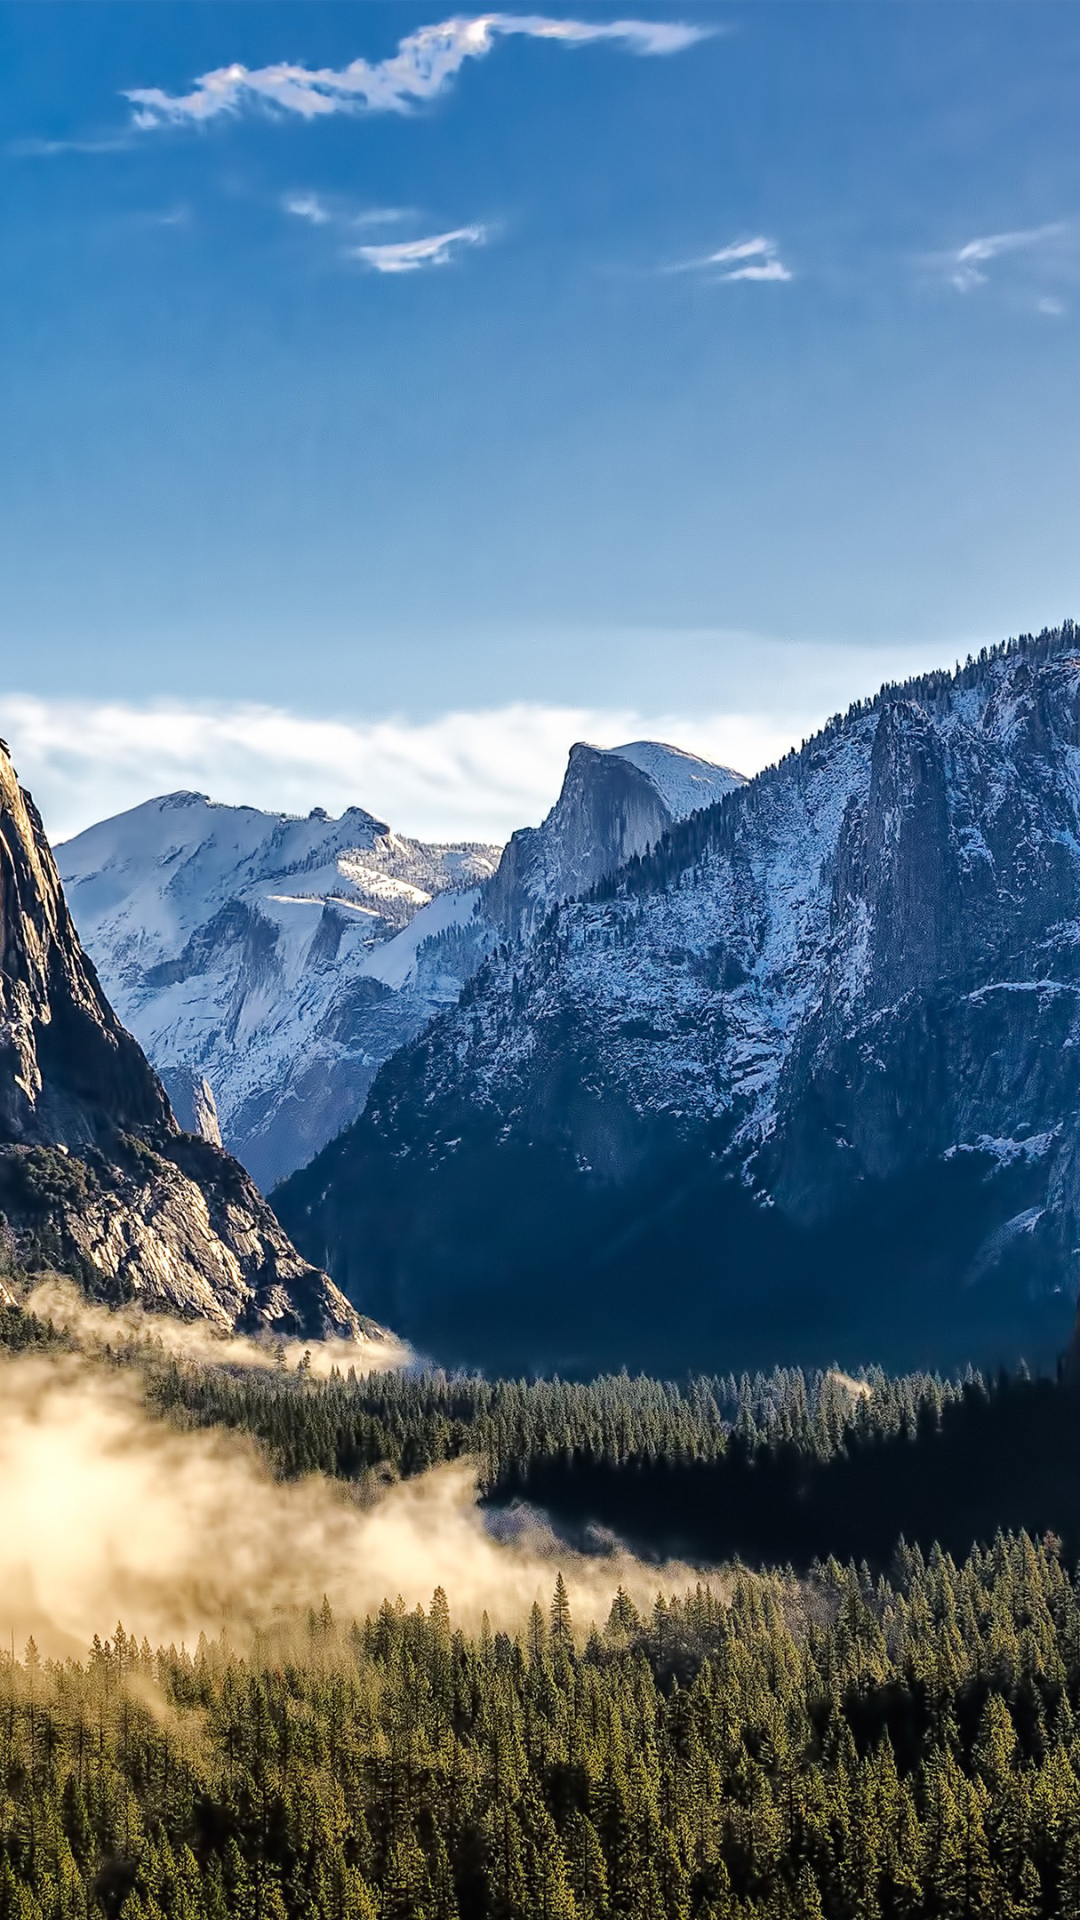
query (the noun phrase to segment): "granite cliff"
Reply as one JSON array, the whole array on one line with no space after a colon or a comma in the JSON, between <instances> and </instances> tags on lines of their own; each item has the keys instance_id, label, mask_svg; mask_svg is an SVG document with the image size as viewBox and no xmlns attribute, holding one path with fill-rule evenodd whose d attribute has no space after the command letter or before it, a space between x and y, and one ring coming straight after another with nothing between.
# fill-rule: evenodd
<instances>
[{"instance_id":1,"label":"granite cliff","mask_svg":"<svg viewBox=\"0 0 1080 1920\"><path fill-rule=\"evenodd\" d=\"M75 1275L94 1297L205 1317L224 1328L363 1338L366 1324L323 1273L298 1255L244 1170L212 1142L181 1132L160 1082L135 1041L116 1018L77 937L39 816L0 745L0 1213L18 1261L31 1269L52 1266Z\"/></svg>"}]
</instances>

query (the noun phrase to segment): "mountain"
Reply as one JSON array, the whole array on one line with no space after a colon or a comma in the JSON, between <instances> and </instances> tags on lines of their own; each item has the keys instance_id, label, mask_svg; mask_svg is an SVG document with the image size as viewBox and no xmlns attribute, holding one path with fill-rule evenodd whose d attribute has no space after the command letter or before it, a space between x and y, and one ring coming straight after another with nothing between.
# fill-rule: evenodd
<instances>
[{"instance_id":1,"label":"mountain","mask_svg":"<svg viewBox=\"0 0 1080 1920\"><path fill-rule=\"evenodd\" d=\"M1077 1287L1080 1217L1080 641L1073 625L984 652L962 668L883 688L774 767L686 821L583 898L553 908L530 943L500 947L435 1027L381 1070L363 1118L274 1196L282 1222L356 1299L447 1359L507 1366L752 1365L786 1359L926 1365L1052 1354L1065 1342Z\"/></svg>"},{"instance_id":2,"label":"mountain","mask_svg":"<svg viewBox=\"0 0 1080 1920\"><path fill-rule=\"evenodd\" d=\"M460 987L456 976L444 985L436 966L403 1006L394 975L406 973L400 949L387 961L383 950L427 908L422 931L439 933L470 916L479 882L495 872L499 849L475 845L431 846L398 835L358 807L333 820L317 808L306 819L213 803L201 794L176 792L85 830L58 850L59 866L76 923L117 1011L145 1049L180 1111L201 1131L215 1129L264 1188L304 1161L358 1113L377 1065Z\"/></svg>"},{"instance_id":3,"label":"mountain","mask_svg":"<svg viewBox=\"0 0 1080 1920\"><path fill-rule=\"evenodd\" d=\"M59 849L60 868L76 922L118 1012L148 1052L185 1126L225 1141L265 1190L308 1159L360 1113L378 1066L449 1004L497 942L534 924L554 903L581 890L660 837L671 823L730 788L739 777L671 747L645 742L609 751L575 746L560 797L542 827L514 835L504 857L492 846L431 846L401 837L357 807L332 821L318 808L306 820L217 804L187 792L152 801L86 831Z\"/></svg>"},{"instance_id":4,"label":"mountain","mask_svg":"<svg viewBox=\"0 0 1080 1920\"><path fill-rule=\"evenodd\" d=\"M112 1302L137 1298L147 1305L206 1317L222 1327L363 1338L367 1328L326 1275L298 1255L244 1170L217 1146L181 1133L157 1076L108 1004L74 930L53 858L33 802L19 786L6 749L0 745L0 1202L4 1247L31 1267L52 1265L78 1276L94 1295Z\"/></svg>"}]
</instances>

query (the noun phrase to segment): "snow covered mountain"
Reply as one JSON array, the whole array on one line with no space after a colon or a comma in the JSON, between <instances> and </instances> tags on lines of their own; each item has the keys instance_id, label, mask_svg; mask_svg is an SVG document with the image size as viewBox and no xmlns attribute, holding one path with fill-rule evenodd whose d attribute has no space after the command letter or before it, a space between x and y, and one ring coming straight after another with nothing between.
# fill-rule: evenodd
<instances>
[{"instance_id":1,"label":"snow covered mountain","mask_svg":"<svg viewBox=\"0 0 1080 1920\"><path fill-rule=\"evenodd\" d=\"M209 1319L221 1328L309 1335L338 1334L361 1342L372 1329L361 1321L328 1278L298 1255L246 1173L218 1147L180 1132L156 1075L106 1002L76 935L40 819L0 742L0 1210L5 1250L31 1269L57 1266L113 1305L131 1300Z\"/></svg>"},{"instance_id":2,"label":"snow covered mountain","mask_svg":"<svg viewBox=\"0 0 1080 1920\"><path fill-rule=\"evenodd\" d=\"M146 1050L181 1113L194 1120L196 1090L207 1127L214 1107L222 1138L264 1189L310 1156L359 1112L377 1064L426 1017L418 1007L402 1022L391 982L406 972L399 949L387 968L386 946L426 908L425 931L439 932L471 914L476 884L494 873L500 851L493 846L432 846L403 838L357 807L333 821L319 808L305 819L215 804L199 793L178 793L154 800L89 829L57 850L59 865L76 923L119 1015ZM436 969L424 985L432 1007L459 990L456 979L443 989Z\"/></svg>"},{"instance_id":3,"label":"snow covered mountain","mask_svg":"<svg viewBox=\"0 0 1080 1920\"><path fill-rule=\"evenodd\" d=\"M549 915L531 943L500 948L430 1032L383 1068L362 1119L275 1197L282 1220L358 1302L450 1358L490 1364L754 1364L783 1358L942 1364L1053 1350L1066 1335L1080 1267L1080 640L1072 625L983 654L962 669L883 688L772 769L670 831L654 850Z\"/></svg>"},{"instance_id":4,"label":"snow covered mountain","mask_svg":"<svg viewBox=\"0 0 1080 1920\"><path fill-rule=\"evenodd\" d=\"M58 850L60 868L80 934L121 1017L149 1054L185 1124L224 1140L265 1190L310 1157L359 1114L378 1066L449 1003L500 938L654 842L673 821L731 786L737 776L654 742L608 751L575 747L562 795L543 827L513 837L507 879L500 879L497 846L427 844L405 838L356 807L334 821L317 808L306 820L216 804L199 794L181 793L159 798L87 830ZM529 862L519 859L518 841L528 841Z\"/></svg>"}]
</instances>

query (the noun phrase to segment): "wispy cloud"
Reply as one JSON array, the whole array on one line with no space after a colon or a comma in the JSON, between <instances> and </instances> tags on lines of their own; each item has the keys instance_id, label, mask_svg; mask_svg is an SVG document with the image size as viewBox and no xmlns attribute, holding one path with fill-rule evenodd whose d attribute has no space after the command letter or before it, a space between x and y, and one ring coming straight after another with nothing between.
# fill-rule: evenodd
<instances>
[{"instance_id":1,"label":"wispy cloud","mask_svg":"<svg viewBox=\"0 0 1080 1920\"><path fill-rule=\"evenodd\" d=\"M361 245L349 251L382 274L400 274L424 268L448 265L461 247L483 244L488 231L481 225L473 224L439 234L404 242Z\"/></svg>"},{"instance_id":2,"label":"wispy cloud","mask_svg":"<svg viewBox=\"0 0 1080 1920\"><path fill-rule=\"evenodd\" d=\"M713 252L664 268L667 273L700 272L723 282L790 282L794 276L780 258L777 242L763 235L728 244Z\"/></svg>"},{"instance_id":3,"label":"wispy cloud","mask_svg":"<svg viewBox=\"0 0 1080 1920\"><path fill-rule=\"evenodd\" d=\"M145 129L180 123L201 123L260 104L307 119L365 110L401 113L440 94L468 60L489 55L499 39L514 36L553 41L569 46L608 42L640 56L662 56L682 51L705 37L711 30L677 22L626 20L603 23L495 13L471 18L461 17L422 28L402 39L395 54L380 63L358 58L342 68L310 68L288 62L252 69L237 63L202 74L187 93L171 94L157 87L128 90L126 95L135 109L135 125Z\"/></svg>"},{"instance_id":4,"label":"wispy cloud","mask_svg":"<svg viewBox=\"0 0 1080 1920\"><path fill-rule=\"evenodd\" d=\"M951 285L960 293L969 293L986 284L990 276L987 270L993 263L1005 257L1018 254L1043 255L1063 240L1069 231L1067 222L1055 222L1028 229L1018 229L977 237L954 249L932 256L933 262L944 270Z\"/></svg>"},{"instance_id":5,"label":"wispy cloud","mask_svg":"<svg viewBox=\"0 0 1080 1920\"><path fill-rule=\"evenodd\" d=\"M315 193L295 193L286 196L283 203L285 211L294 216L317 226L324 226L332 223L334 216L321 199Z\"/></svg>"},{"instance_id":6,"label":"wispy cloud","mask_svg":"<svg viewBox=\"0 0 1080 1920\"><path fill-rule=\"evenodd\" d=\"M286 212L316 228L351 235L352 243L341 248L344 259L362 261L380 274L403 274L427 268L448 265L463 247L482 245L489 237L489 228L476 223L397 242L356 242L355 236L363 231L395 224L412 217L406 208L376 208L359 211L345 210L311 191L287 195L283 203Z\"/></svg>"},{"instance_id":7,"label":"wispy cloud","mask_svg":"<svg viewBox=\"0 0 1080 1920\"><path fill-rule=\"evenodd\" d=\"M30 158L47 158L67 154L89 155L118 153L130 150L135 141L131 132L97 137L62 139L29 138L14 140L6 150L15 157Z\"/></svg>"},{"instance_id":8,"label":"wispy cloud","mask_svg":"<svg viewBox=\"0 0 1080 1920\"><path fill-rule=\"evenodd\" d=\"M293 192L285 196L282 203L285 212L314 226L335 228L341 231L355 231L391 225L414 216L411 209L400 207L371 207L359 209L343 207L338 200L331 202L315 192Z\"/></svg>"}]
</instances>

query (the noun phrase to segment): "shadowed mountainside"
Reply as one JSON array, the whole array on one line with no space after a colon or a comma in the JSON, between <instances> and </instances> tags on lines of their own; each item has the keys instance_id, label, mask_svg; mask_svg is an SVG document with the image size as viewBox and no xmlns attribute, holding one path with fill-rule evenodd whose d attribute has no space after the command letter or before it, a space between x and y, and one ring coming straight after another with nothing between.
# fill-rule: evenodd
<instances>
[{"instance_id":1,"label":"shadowed mountainside","mask_svg":"<svg viewBox=\"0 0 1080 1920\"><path fill-rule=\"evenodd\" d=\"M1050 1357L1065 1342L1075 1299L1080 1219L1080 646L1069 624L861 701L777 766L681 824L582 899L554 907L531 943L501 947L435 1028L382 1069L362 1119L274 1197L289 1231L359 1301L450 1359L503 1366L742 1365L878 1358L896 1367Z\"/></svg>"}]
</instances>

